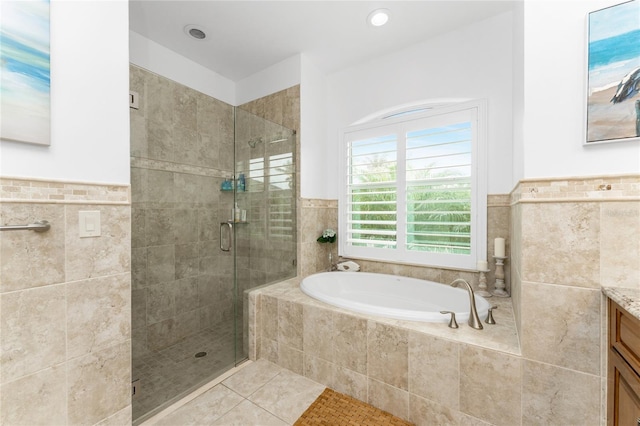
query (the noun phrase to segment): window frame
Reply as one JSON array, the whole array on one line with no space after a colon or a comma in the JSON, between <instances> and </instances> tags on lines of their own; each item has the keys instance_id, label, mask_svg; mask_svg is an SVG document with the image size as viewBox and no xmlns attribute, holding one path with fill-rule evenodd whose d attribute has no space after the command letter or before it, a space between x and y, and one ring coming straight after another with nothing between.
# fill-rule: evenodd
<instances>
[{"instance_id":1,"label":"window frame","mask_svg":"<svg viewBox=\"0 0 640 426\"><path fill-rule=\"evenodd\" d=\"M415 113L406 113L406 108L399 108L395 111L385 110L384 115L342 129L339 145L339 152L338 245L339 255L349 258L463 270L477 270L477 261L486 260L487 246L487 113L486 99L479 99L430 108L428 103L414 105L411 109L420 111ZM406 136L408 132L419 129L422 122L455 116L461 114L471 114L472 129L471 198L471 243L469 255L437 253L416 251L406 251L404 244L406 240L406 196L397 198L396 239L396 249L351 246L347 244L349 191L347 183L349 161L348 142L362 138L395 134L399 144L396 148L397 174L396 188L406 187Z\"/></svg>"}]
</instances>

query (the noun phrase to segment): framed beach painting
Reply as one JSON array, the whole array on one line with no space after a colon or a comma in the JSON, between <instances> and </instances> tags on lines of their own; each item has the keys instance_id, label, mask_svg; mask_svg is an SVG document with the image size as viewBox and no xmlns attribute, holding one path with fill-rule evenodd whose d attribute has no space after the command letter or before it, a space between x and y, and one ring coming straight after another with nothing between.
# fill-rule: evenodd
<instances>
[{"instance_id":1,"label":"framed beach painting","mask_svg":"<svg viewBox=\"0 0 640 426\"><path fill-rule=\"evenodd\" d=\"M32 0L28 1L12 0L1 0L0 6L0 140L25 142L50 146L50 0Z\"/></svg>"},{"instance_id":2,"label":"framed beach painting","mask_svg":"<svg viewBox=\"0 0 640 426\"><path fill-rule=\"evenodd\" d=\"M640 0L634 0L589 13L588 20L588 71L586 137L586 144L640 140Z\"/></svg>"}]
</instances>

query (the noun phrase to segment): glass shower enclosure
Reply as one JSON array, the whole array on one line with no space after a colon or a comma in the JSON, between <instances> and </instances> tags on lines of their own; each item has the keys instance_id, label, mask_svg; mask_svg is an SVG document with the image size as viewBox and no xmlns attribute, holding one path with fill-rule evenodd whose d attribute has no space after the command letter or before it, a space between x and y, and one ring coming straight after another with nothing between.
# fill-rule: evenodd
<instances>
[{"instance_id":1,"label":"glass shower enclosure","mask_svg":"<svg viewBox=\"0 0 640 426\"><path fill-rule=\"evenodd\" d=\"M132 272L132 315L133 419L138 424L246 359L248 355L248 291L258 286L296 276L295 132L277 124L133 65L130 69L130 86L140 95L139 109L131 109Z\"/></svg>"}]
</instances>

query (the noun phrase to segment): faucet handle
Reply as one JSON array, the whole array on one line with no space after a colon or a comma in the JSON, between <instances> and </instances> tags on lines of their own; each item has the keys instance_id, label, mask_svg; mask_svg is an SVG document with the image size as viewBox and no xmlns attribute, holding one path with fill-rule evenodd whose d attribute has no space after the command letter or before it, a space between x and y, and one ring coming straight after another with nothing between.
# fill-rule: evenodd
<instances>
[{"instance_id":1,"label":"faucet handle","mask_svg":"<svg viewBox=\"0 0 640 426\"><path fill-rule=\"evenodd\" d=\"M496 323L493 317L492 312L493 310L498 308L498 306L497 305L493 305L488 309L488 313L487 317L485 321L488 324L496 324Z\"/></svg>"},{"instance_id":2,"label":"faucet handle","mask_svg":"<svg viewBox=\"0 0 640 426\"><path fill-rule=\"evenodd\" d=\"M450 320L448 326L455 329L459 328L458 324L455 317L455 312L451 311L440 311L441 314L451 314Z\"/></svg>"}]
</instances>

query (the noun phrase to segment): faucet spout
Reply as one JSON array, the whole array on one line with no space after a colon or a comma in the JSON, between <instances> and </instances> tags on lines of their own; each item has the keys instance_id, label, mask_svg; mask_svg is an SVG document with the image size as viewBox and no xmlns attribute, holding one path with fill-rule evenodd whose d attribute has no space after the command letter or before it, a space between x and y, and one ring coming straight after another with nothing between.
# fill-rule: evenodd
<instances>
[{"instance_id":1,"label":"faucet spout","mask_svg":"<svg viewBox=\"0 0 640 426\"><path fill-rule=\"evenodd\" d=\"M465 280L461 278L458 278L449 285L455 287L460 283L466 284L465 285L469 295L470 307L470 313L468 323L472 328L480 330L484 328L478 316L477 311L475 300L474 292L470 284Z\"/></svg>"}]
</instances>

